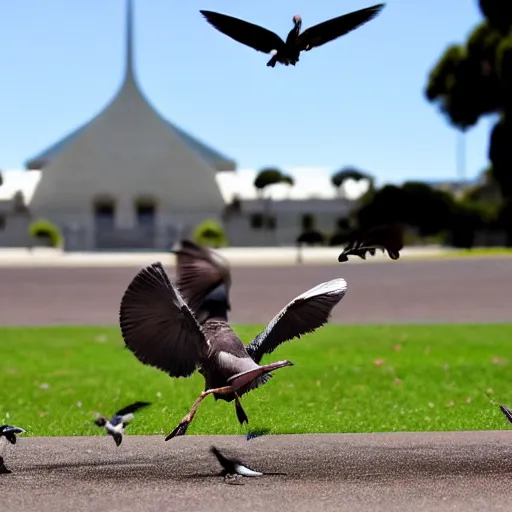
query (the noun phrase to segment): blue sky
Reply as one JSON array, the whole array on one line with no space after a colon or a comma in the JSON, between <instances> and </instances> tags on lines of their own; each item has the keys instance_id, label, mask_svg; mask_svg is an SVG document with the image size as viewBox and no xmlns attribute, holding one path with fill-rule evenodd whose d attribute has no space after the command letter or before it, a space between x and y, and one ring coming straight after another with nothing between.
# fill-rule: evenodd
<instances>
[{"instance_id":1,"label":"blue sky","mask_svg":"<svg viewBox=\"0 0 512 512\"><path fill-rule=\"evenodd\" d=\"M135 55L137 76L144 92L162 115L236 160L241 169L256 169L269 165L333 169L352 164L375 175L380 182L408 179L452 179L456 177L456 132L433 106L424 101L423 90L429 70L449 43L462 41L480 19L476 0L389 0L380 16L347 36L302 55L297 67L267 68L267 56L237 43L207 25L198 9L214 10L255 22L286 36L291 27L292 15L302 14L304 28L346 12L371 5L375 0L316 0L237 2L230 0L188 0L184 2L161 0L135 0ZM119 87L123 70L125 0L22 0L5 3L2 9L2 31L0 97L0 169L21 169L27 160L103 109ZM476 176L486 164L490 119L484 119L468 134L466 146L467 177Z\"/></svg>"}]
</instances>

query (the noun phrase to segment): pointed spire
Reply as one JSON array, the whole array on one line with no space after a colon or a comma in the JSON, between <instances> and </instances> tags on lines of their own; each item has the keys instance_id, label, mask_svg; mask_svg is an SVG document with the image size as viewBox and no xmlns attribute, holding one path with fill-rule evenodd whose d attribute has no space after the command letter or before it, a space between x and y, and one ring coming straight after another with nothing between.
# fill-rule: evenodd
<instances>
[{"instance_id":1,"label":"pointed spire","mask_svg":"<svg viewBox=\"0 0 512 512\"><path fill-rule=\"evenodd\" d=\"M133 0L126 0L126 38L125 45L126 43L125 66L125 81L134 79L133 58Z\"/></svg>"}]
</instances>

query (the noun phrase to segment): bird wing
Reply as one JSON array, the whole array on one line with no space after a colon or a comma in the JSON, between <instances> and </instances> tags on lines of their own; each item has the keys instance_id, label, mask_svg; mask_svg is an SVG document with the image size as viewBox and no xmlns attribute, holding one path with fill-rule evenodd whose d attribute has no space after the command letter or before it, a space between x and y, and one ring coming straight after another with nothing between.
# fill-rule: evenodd
<instances>
[{"instance_id":1,"label":"bird wing","mask_svg":"<svg viewBox=\"0 0 512 512\"><path fill-rule=\"evenodd\" d=\"M176 268L177 276L176 285L180 293L194 314L198 314L201 304L208 294L224 283L226 290L226 294L231 282L230 269L228 261L216 252L210 249L199 245L189 240L181 240L179 248L172 251L176 256ZM226 298L229 303L229 297Z\"/></svg>"},{"instance_id":2,"label":"bird wing","mask_svg":"<svg viewBox=\"0 0 512 512\"><path fill-rule=\"evenodd\" d=\"M508 420L508 421L512 423L512 412L510 409L503 405L500 405L500 409L506 417Z\"/></svg>"},{"instance_id":3,"label":"bird wing","mask_svg":"<svg viewBox=\"0 0 512 512\"><path fill-rule=\"evenodd\" d=\"M354 235L338 258L338 262L343 262L348 261L348 255L358 256L365 260L367 252L374 256L377 248L388 252L390 259L397 260L400 256L400 251L404 245L402 228L398 225L385 225L374 227L368 230L358 232Z\"/></svg>"},{"instance_id":4,"label":"bird wing","mask_svg":"<svg viewBox=\"0 0 512 512\"><path fill-rule=\"evenodd\" d=\"M264 330L257 335L245 349L256 363L259 363L263 355L270 353L282 343L307 333L312 332L327 322L332 310L345 295L347 287L346 280L339 278L318 285L302 294L294 299L274 317Z\"/></svg>"},{"instance_id":5,"label":"bird wing","mask_svg":"<svg viewBox=\"0 0 512 512\"><path fill-rule=\"evenodd\" d=\"M278 35L271 31L262 27L246 21L230 16L210 11L202 10L200 12L211 25L218 30L238 42L264 53L269 53L273 50L279 50L285 47L285 43Z\"/></svg>"},{"instance_id":6,"label":"bird wing","mask_svg":"<svg viewBox=\"0 0 512 512\"><path fill-rule=\"evenodd\" d=\"M301 51L307 51L331 41L354 30L377 16L385 4L379 4L352 12L326 21L311 27L307 29L299 35L296 41L297 49Z\"/></svg>"},{"instance_id":7,"label":"bird wing","mask_svg":"<svg viewBox=\"0 0 512 512\"><path fill-rule=\"evenodd\" d=\"M5 433L10 433L19 434L26 433L26 429L25 431L23 428L15 426L5 425L3 429L0 430L0 432Z\"/></svg>"},{"instance_id":8,"label":"bird wing","mask_svg":"<svg viewBox=\"0 0 512 512\"><path fill-rule=\"evenodd\" d=\"M119 312L121 333L126 344L141 362L155 367L166 372L173 377L188 377L193 373L208 348L208 343L193 314L177 290L171 283L161 263L157 262L140 270L129 285L122 298Z\"/></svg>"},{"instance_id":9,"label":"bird wing","mask_svg":"<svg viewBox=\"0 0 512 512\"><path fill-rule=\"evenodd\" d=\"M263 474L252 469L239 459L232 457L227 457L220 452L215 446L211 446L210 450L215 456L225 472L229 473L234 472L240 475L248 477L262 476Z\"/></svg>"},{"instance_id":10,"label":"bird wing","mask_svg":"<svg viewBox=\"0 0 512 512\"><path fill-rule=\"evenodd\" d=\"M125 415L133 413L142 408L151 405L151 403L147 402L136 402L134 403L129 405L121 409L114 414L117 416L125 416Z\"/></svg>"}]
</instances>

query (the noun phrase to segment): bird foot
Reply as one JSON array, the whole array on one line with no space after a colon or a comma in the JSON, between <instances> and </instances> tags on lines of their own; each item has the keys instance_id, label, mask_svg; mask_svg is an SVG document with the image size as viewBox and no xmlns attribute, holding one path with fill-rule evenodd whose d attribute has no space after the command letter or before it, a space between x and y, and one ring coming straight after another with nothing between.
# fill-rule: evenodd
<instances>
[{"instance_id":1,"label":"bird foot","mask_svg":"<svg viewBox=\"0 0 512 512\"><path fill-rule=\"evenodd\" d=\"M165 438L165 442L175 437L185 435L190 423L190 420L185 419L180 422L180 424Z\"/></svg>"},{"instance_id":2,"label":"bird foot","mask_svg":"<svg viewBox=\"0 0 512 512\"><path fill-rule=\"evenodd\" d=\"M226 484L235 485L246 485L243 481L243 476L238 474L226 474L224 477L224 481Z\"/></svg>"}]
</instances>

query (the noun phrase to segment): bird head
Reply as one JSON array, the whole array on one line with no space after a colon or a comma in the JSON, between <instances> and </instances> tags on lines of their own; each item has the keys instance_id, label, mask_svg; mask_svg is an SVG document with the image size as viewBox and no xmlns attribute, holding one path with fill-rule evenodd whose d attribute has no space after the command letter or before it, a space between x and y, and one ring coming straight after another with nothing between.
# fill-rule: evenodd
<instances>
[{"instance_id":1,"label":"bird head","mask_svg":"<svg viewBox=\"0 0 512 512\"><path fill-rule=\"evenodd\" d=\"M104 416L97 414L95 416L94 423L99 427L103 427L106 425L107 421L107 420Z\"/></svg>"},{"instance_id":2,"label":"bird head","mask_svg":"<svg viewBox=\"0 0 512 512\"><path fill-rule=\"evenodd\" d=\"M292 20L295 25L297 28L301 26L302 20L300 15L295 15Z\"/></svg>"}]
</instances>

